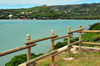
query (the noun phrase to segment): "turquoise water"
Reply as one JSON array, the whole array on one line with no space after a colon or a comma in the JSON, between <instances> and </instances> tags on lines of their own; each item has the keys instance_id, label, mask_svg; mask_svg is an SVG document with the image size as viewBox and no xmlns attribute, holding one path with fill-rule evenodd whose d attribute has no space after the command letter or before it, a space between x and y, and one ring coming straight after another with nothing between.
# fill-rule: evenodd
<instances>
[{"instance_id":1,"label":"turquoise water","mask_svg":"<svg viewBox=\"0 0 100 66\"><path fill-rule=\"evenodd\" d=\"M51 30L54 30L56 35L57 33L59 36L64 35L68 34L67 33L67 28L70 27L71 27L71 30L74 30L79 28L79 25L83 25L83 28L88 29L89 26L87 26L97 22L100 22L100 20L0 20L0 52L10 49L18 47L25 45L24 43L26 40L26 35L29 34L31 35L31 39L35 39L43 37L50 36L51 34ZM46 40L46 41L39 42L36 44L38 45L32 48L32 52L37 53L35 54L41 53L45 53L49 51L51 46L50 40ZM14 57L12 56L24 53L25 55L26 51L27 50L24 50L14 53L1 57L0 58L0 66L4 66L5 63L11 59L11 57ZM77 35L78 34L74 35L77 36Z\"/></svg>"}]
</instances>

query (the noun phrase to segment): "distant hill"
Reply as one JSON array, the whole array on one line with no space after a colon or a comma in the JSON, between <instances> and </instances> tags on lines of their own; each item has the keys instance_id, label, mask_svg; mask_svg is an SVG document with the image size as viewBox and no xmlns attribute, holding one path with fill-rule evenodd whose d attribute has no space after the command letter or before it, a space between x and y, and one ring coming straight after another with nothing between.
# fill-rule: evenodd
<instances>
[{"instance_id":1,"label":"distant hill","mask_svg":"<svg viewBox=\"0 0 100 66\"><path fill-rule=\"evenodd\" d=\"M0 9L0 19L100 19L100 3L94 3L90 4L83 4L69 5L60 5L50 6L42 5L44 6L39 6L31 8L14 9Z\"/></svg>"},{"instance_id":2,"label":"distant hill","mask_svg":"<svg viewBox=\"0 0 100 66\"><path fill-rule=\"evenodd\" d=\"M60 5L54 6L50 6L50 8L59 12L61 12L64 17L66 18L70 17L69 18L73 17L72 18L84 18L82 17L86 18L86 17L89 18L89 17L92 18L96 18L100 19L100 3L93 3L91 4L83 4L69 5ZM80 17L80 16L81 16L81 17Z\"/></svg>"},{"instance_id":3,"label":"distant hill","mask_svg":"<svg viewBox=\"0 0 100 66\"><path fill-rule=\"evenodd\" d=\"M55 19L60 18L58 17L62 14L61 13L51 9L52 8L42 6L37 6L37 7L22 9L0 9L0 19L10 19L8 18L13 19L19 19L17 18L22 19Z\"/></svg>"}]
</instances>

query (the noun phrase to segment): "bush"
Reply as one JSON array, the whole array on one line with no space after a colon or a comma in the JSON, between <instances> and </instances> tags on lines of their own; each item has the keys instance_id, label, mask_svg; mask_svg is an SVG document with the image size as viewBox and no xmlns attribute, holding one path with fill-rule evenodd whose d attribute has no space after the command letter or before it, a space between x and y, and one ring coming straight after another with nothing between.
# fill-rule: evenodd
<instances>
[{"instance_id":1,"label":"bush","mask_svg":"<svg viewBox=\"0 0 100 66\"><path fill-rule=\"evenodd\" d=\"M26 54L20 54L22 55L17 55L13 57L10 61L11 62L8 62L4 65L7 66L18 66L18 65L27 61L27 57ZM31 57L33 58L37 57L44 54L42 54L42 53L37 55L33 53L31 53Z\"/></svg>"},{"instance_id":2,"label":"bush","mask_svg":"<svg viewBox=\"0 0 100 66\"><path fill-rule=\"evenodd\" d=\"M98 33L86 33L82 35L82 38L85 40L83 41L90 42L98 42L100 39L100 34ZM96 23L95 23L90 26L89 30L100 30L100 22Z\"/></svg>"},{"instance_id":3,"label":"bush","mask_svg":"<svg viewBox=\"0 0 100 66\"><path fill-rule=\"evenodd\" d=\"M68 39L66 38L61 42L57 42L55 46L55 49L58 49L68 44L68 40L67 42ZM79 40L79 38L77 37L73 38L75 37L71 37L71 43L72 43Z\"/></svg>"},{"instance_id":4,"label":"bush","mask_svg":"<svg viewBox=\"0 0 100 66\"><path fill-rule=\"evenodd\" d=\"M90 26L89 30L100 30L100 22L96 23L94 23L94 24Z\"/></svg>"},{"instance_id":5,"label":"bush","mask_svg":"<svg viewBox=\"0 0 100 66\"><path fill-rule=\"evenodd\" d=\"M85 42L100 42L100 34L98 33L86 33L82 35L82 40L83 38ZM62 47L66 45L67 45L68 42L66 41L69 39L65 38L62 42L58 42L55 46L55 49L61 48ZM94 23L94 24L90 26L89 30L100 30L100 22L96 23ZM71 43L72 43L79 40L79 38L77 37L73 38L75 37L71 37ZM82 44L82 46L94 47L93 46L95 45L88 45ZM77 43L76 45L78 45Z\"/></svg>"}]
</instances>

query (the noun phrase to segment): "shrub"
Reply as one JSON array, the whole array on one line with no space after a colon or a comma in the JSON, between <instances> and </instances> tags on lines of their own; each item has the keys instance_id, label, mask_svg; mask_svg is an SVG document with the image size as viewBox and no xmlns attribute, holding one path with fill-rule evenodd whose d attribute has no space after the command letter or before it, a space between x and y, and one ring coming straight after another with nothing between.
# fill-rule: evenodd
<instances>
[{"instance_id":1,"label":"shrub","mask_svg":"<svg viewBox=\"0 0 100 66\"><path fill-rule=\"evenodd\" d=\"M26 54L20 54L22 55L17 55L13 57L10 61L5 64L5 66L18 66L18 65L27 61L27 57ZM37 57L44 54L42 54L42 53L37 55L33 53L31 53L31 57L33 58Z\"/></svg>"},{"instance_id":2,"label":"shrub","mask_svg":"<svg viewBox=\"0 0 100 66\"><path fill-rule=\"evenodd\" d=\"M89 30L100 30L100 22L96 23L95 23L90 26Z\"/></svg>"}]
</instances>

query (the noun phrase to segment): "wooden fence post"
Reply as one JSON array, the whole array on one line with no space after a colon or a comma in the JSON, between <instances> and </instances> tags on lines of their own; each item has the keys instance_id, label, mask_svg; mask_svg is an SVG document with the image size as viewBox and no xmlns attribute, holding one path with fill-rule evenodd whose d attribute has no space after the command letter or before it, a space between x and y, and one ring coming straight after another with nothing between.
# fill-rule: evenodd
<instances>
[{"instance_id":1,"label":"wooden fence post","mask_svg":"<svg viewBox=\"0 0 100 66\"><path fill-rule=\"evenodd\" d=\"M27 49L27 61L31 59L31 47L30 47L28 48ZM30 36L29 34L26 35L27 39L26 37L27 41L32 39L30 39Z\"/></svg>"},{"instance_id":2,"label":"wooden fence post","mask_svg":"<svg viewBox=\"0 0 100 66\"><path fill-rule=\"evenodd\" d=\"M54 56L51 57L52 62L51 66L55 66L54 60ZM54 51L54 40L51 39L52 47L52 51ZM51 30L51 35L54 35L54 30Z\"/></svg>"},{"instance_id":3,"label":"wooden fence post","mask_svg":"<svg viewBox=\"0 0 100 66\"><path fill-rule=\"evenodd\" d=\"M70 48L68 51L68 58L70 58ZM68 45L70 45L70 36L68 38ZM68 35L70 35L69 33L70 31L70 27L68 27Z\"/></svg>"},{"instance_id":4,"label":"wooden fence post","mask_svg":"<svg viewBox=\"0 0 100 66\"><path fill-rule=\"evenodd\" d=\"M83 39L82 38L82 33L80 31L79 36L79 40ZM81 51L81 43L80 41L79 48L79 54ZM82 25L80 25L80 30L82 27Z\"/></svg>"}]
</instances>

